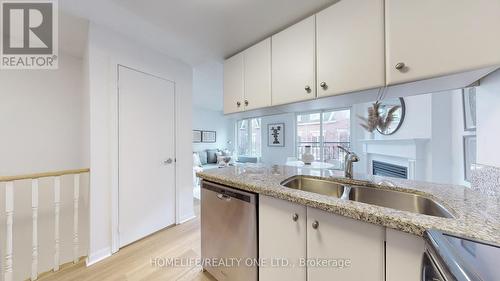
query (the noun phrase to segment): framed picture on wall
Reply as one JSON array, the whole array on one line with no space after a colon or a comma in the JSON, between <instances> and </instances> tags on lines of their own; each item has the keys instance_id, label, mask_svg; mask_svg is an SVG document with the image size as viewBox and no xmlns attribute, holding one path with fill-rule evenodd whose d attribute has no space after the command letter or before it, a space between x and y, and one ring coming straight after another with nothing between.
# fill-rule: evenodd
<instances>
[{"instance_id":1,"label":"framed picture on wall","mask_svg":"<svg viewBox=\"0 0 500 281\"><path fill-rule=\"evenodd\" d=\"M285 145L284 132L285 134L285 124L283 123L278 123L274 124L268 124L268 146L273 147L284 147Z\"/></svg>"},{"instance_id":2,"label":"framed picture on wall","mask_svg":"<svg viewBox=\"0 0 500 281\"><path fill-rule=\"evenodd\" d=\"M474 135L468 135L463 137L464 155L464 177L466 181L470 182L471 178L471 175L472 165L476 163L476 136Z\"/></svg>"},{"instance_id":3,"label":"framed picture on wall","mask_svg":"<svg viewBox=\"0 0 500 281\"><path fill-rule=\"evenodd\" d=\"M202 131L202 142L205 143L215 143L216 141L216 131Z\"/></svg>"},{"instance_id":4,"label":"framed picture on wall","mask_svg":"<svg viewBox=\"0 0 500 281\"><path fill-rule=\"evenodd\" d=\"M202 142L202 131L200 130L193 130L193 140L192 138L193 143L198 143Z\"/></svg>"},{"instance_id":5,"label":"framed picture on wall","mask_svg":"<svg viewBox=\"0 0 500 281\"><path fill-rule=\"evenodd\" d=\"M476 129L476 91L474 87L470 87L472 88L466 88L462 90L463 109L464 121L464 130L467 131L475 131Z\"/></svg>"}]
</instances>

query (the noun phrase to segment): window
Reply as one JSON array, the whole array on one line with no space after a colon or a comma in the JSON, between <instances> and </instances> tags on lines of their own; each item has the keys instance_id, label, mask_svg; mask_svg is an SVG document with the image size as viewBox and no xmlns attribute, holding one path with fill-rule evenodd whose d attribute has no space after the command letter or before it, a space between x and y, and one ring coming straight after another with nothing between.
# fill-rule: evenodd
<instances>
[{"instance_id":1,"label":"window","mask_svg":"<svg viewBox=\"0 0 500 281\"><path fill-rule=\"evenodd\" d=\"M297 156L300 160L305 152L305 146L311 146L311 152L317 161L327 162L333 164L336 169L343 169L344 165L344 152L338 148L339 145L348 148L350 147L350 109L344 109L340 110L335 110L307 113L297 115Z\"/></svg>"},{"instance_id":2,"label":"window","mask_svg":"<svg viewBox=\"0 0 500 281\"><path fill-rule=\"evenodd\" d=\"M237 154L241 156L261 157L261 118L254 118L250 119L239 120L237 123Z\"/></svg>"}]
</instances>

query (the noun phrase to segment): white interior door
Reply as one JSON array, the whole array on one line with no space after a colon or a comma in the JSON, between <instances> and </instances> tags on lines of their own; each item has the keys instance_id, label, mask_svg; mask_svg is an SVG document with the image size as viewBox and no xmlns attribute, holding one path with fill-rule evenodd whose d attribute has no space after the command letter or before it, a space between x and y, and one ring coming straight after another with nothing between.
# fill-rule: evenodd
<instances>
[{"instance_id":1,"label":"white interior door","mask_svg":"<svg viewBox=\"0 0 500 281\"><path fill-rule=\"evenodd\" d=\"M175 223L175 100L174 83L160 78L124 67L119 67L119 203L119 245L122 247Z\"/></svg>"}]
</instances>

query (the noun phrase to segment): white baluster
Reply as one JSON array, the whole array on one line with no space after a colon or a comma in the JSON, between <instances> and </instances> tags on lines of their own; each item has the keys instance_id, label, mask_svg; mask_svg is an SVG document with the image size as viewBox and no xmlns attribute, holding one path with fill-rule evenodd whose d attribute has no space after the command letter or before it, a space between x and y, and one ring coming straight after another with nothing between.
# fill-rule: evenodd
<instances>
[{"instance_id":1,"label":"white baluster","mask_svg":"<svg viewBox=\"0 0 500 281\"><path fill-rule=\"evenodd\" d=\"M33 179L32 182L32 223L33 227L32 240L32 261L31 280L37 280L38 268L38 222L37 224L38 216L38 179Z\"/></svg>"},{"instance_id":2,"label":"white baluster","mask_svg":"<svg viewBox=\"0 0 500 281\"><path fill-rule=\"evenodd\" d=\"M14 182L7 182L5 191L6 191L5 201L6 205L6 229L5 262L4 281L13 281L13 226L14 204Z\"/></svg>"},{"instance_id":3,"label":"white baluster","mask_svg":"<svg viewBox=\"0 0 500 281\"><path fill-rule=\"evenodd\" d=\"M75 174L74 177L74 184L73 205L74 209L73 210L74 214L73 231L73 263L77 263L79 259L79 244L78 227L79 201L79 196L80 178L80 174Z\"/></svg>"},{"instance_id":4,"label":"white baluster","mask_svg":"<svg viewBox=\"0 0 500 281\"><path fill-rule=\"evenodd\" d=\"M60 215L60 177L55 177L54 180L54 203L55 225L55 232L54 237L55 243L54 262L54 266L53 270L58 272L59 268L59 267L60 244L59 221Z\"/></svg>"}]
</instances>

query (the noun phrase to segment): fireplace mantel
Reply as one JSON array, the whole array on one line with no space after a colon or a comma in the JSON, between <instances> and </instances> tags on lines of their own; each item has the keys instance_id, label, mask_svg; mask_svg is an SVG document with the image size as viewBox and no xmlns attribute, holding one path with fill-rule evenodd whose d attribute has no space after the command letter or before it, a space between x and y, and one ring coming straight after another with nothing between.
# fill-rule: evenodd
<instances>
[{"instance_id":1,"label":"fireplace mantel","mask_svg":"<svg viewBox=\"0 0 500 281\"><path fill-rule=\"evenodd\" d=\"M372 172L372 161L374 160L381 161L392 164L404 166L408 168L408 178L421 180L425 179L425 162L427 151L427 145L431 139L425 138L413 138L411 139L370 139L360 140L363 146L363 152L367 160L367 171L370 175Z\"/></svg>"},{"instance_id":2,"label":"fireplace mantel","mask_svg":"<svg viewBox=\"0 0 500 281\"><path fill-rule=\"evenodd\" d=\"M426 138L413 138L411 139L371 139L359 140L363 145L363 152L366 154L377 154L396 157L411 159L421 159L425 157L426 150L426 146L430 139Z\"/></svg>"}]
</instances>

